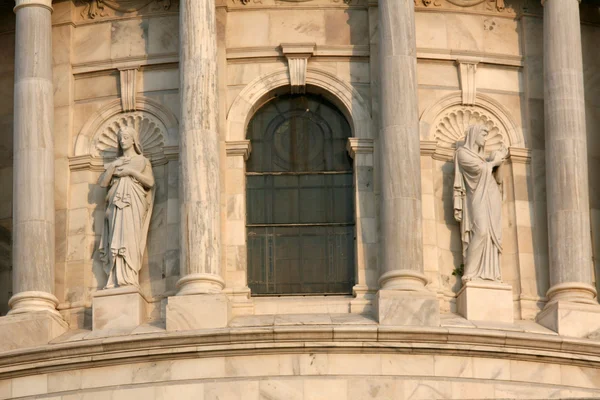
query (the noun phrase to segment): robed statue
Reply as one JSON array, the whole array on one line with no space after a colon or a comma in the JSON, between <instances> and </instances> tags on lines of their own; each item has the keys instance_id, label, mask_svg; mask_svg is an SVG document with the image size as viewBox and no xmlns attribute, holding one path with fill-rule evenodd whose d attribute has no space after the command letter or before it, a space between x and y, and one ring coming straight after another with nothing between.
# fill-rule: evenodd
<instances>
[{"instance_id":1,"label":"robed statue","mask_svg":"<svg viewBox=\"0 0 600 400\"><path fill-rule=\"evenodd\" d=\"M105 172L100 176L99 181L100 186L108 188L102 235L99 248L104 270L109 277L105 289L131 285L139 286L138 274L142 263L153 205L154 195L154 179L151 165L148 159L143 156L137 132L133 127L125 127L120 129L117 135L118 140L117 159L106 166Z\"/></svg>"},{"instance_id":2,"label":"robed statue","mask_svg":"<svg viewBox=\"0 0 600 400\"><path fill-rule=\"evenodd\" d=\"M484 157L484 147L488 134L488 128L482 125L475 125L468 128L464 144L457 146L455 157L454 202L454 218L460 222L460 227L463 250L464 268L462 281L481 280L501 281L500 256L502 249L502 224L501 220L502 210L501 178L499 177L498 168L506 159L508 152L504 146L491 154L489 158Z\"/></svg>"}]
</instances>

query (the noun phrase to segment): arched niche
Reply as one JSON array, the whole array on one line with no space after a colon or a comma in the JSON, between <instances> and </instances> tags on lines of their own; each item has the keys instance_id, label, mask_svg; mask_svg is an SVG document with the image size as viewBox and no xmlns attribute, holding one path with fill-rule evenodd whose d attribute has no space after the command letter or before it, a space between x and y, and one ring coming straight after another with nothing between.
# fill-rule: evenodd
<instances>
[{"instance_id":1,"label":"arched niche","mask_svg":"<svg viewBox=\"0 0 600 400\"><path fill-rule=\"evenodd\" d=\"M486 151L493 151L502 144L507 147L520 148L526 147L525 140L521 129L514 121L507 110L497 101L483 94L477 94L475 105L463 105L461 92L456 92L445 97L428 107L422 114L420 120L420 134L421 142L429 146L432 151L439 157L448 158L453 156L456 143L464 137L467 127L474 124L482 124L488 127L490 134Z\"/></svg>"},{"instance_id":2,"label":"arched niche","mask_svg":"<svg viewBox=\"0 0 600 400\"><path fill-rule=\"evenodd\" d=\"M169 159L176 159L178 152L178 120L166 107L148 98L138 97L136 101L136 111L122 112L121 99L113 100L92 115L84 125L75 140L73 155L70 159L71 169L77 169L88 165L93 169L102 168L102 159L114 157L112 149L116 147L116 133L121 126L132 126L139 132L145 155L150 159L153 165L164 163Z\"/></svg>"}]
</instances>

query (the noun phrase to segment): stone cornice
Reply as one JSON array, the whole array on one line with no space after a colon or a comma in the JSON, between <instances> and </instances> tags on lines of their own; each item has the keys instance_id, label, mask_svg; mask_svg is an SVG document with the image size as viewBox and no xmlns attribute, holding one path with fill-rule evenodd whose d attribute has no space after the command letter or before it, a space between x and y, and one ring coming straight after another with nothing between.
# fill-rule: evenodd
<instances>
[{"instance_id":1,"label":"stone cornice","mask_svg":"<svg viewBox=\"0 0 600 400\"><path fill-rule=\"evenodd\" d=\"M471 357L485 357L542 362L600 368L600 342L586 339L567 338L554 335L458 327L387 327L375 325L315 325L311 326L278 326L216 329L204 331L144 334L74 341L0 353L0 379L59 371L128 363L198 357L232 356L277 353L319 353L338 352L368 354L396 353L449 355Z\"/></svg>"}]
</instances>

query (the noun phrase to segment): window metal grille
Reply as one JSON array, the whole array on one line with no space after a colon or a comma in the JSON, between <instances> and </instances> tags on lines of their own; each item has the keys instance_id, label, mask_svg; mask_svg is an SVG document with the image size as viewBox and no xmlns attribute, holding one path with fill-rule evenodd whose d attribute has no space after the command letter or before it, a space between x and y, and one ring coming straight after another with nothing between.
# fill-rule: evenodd
<instances>
[{"instance_id":1,"label":"window metal grille","mask_svg":"<svg viewBox=\"0 0 600 400\"><path fill-rule=\"evenodd\" d=\"M348 122L336 107L321 97L309 95L279 96L265 104L253 117L248 128L248 136L252 143L252 152L246 166L248 258L248 283L254 295L343 294L351 293L355 278L354 267L355 218L352 161L346 151L347 139L351 132Z\"/></svg>"}]
</instances>

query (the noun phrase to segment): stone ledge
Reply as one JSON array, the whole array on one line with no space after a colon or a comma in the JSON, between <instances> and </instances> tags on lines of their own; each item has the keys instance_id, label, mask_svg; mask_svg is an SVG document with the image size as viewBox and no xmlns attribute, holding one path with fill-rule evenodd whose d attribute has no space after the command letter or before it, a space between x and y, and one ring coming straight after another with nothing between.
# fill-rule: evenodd
<instances>
[{"instance_id":1,"label":"stone ledge","mask_svg":"<svg viewBox=\"0 0 600 400\"><path fill-rule=\"evenodd\" d=\"M68 329L68 324L59 316L53 313L41 311L29 313L14 314L3 317L0 317L0 358L3 351L7 351L47 345L53 339L65 333Z\"/></svg>"},{"instance_id":2,"label":"stone ledge","mask_svg":"<svg viewBox=\"0 0 600 400\"><path fill-rule=\"evenodd\" d=\"M71 341L0 353L0 380L11 377L28 375L42 371L49 372L153 360L172 360L189 358L280 353L324 353L339 352L367 354L401 353L410 354L428 354L496 358L500 355L505 359L525 361L534 361L595 368L600 369L600 341L560 337L555 335L472 328L359 325L335 325L249 327L212 329L178 332L154 332L89 340L73 337Z\"/></svg>"}]
</instances>

